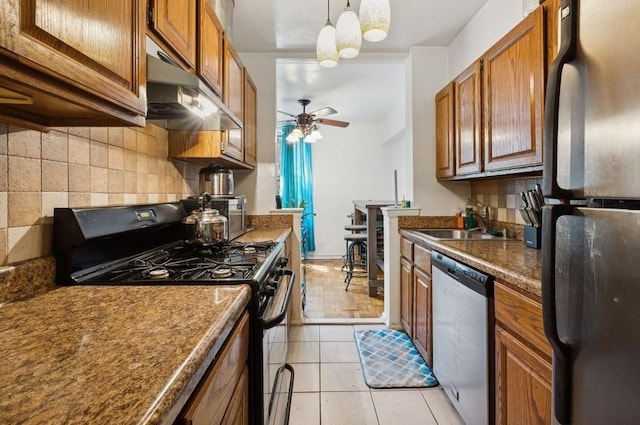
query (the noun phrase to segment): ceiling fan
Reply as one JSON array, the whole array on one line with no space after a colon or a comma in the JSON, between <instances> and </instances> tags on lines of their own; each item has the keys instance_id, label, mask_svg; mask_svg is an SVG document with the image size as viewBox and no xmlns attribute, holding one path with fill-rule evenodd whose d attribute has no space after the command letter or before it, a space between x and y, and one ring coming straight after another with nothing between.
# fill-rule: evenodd
<instances>
[{"instance_id":1,"label":"ceiling fan","mask_svg":"<svg viewBox=\"0 0 640 425\"><path fill-rule=\"evenodd\" d=\"M306 107L311 101L308 99L299 99L298 101L302 106L303 110L302 113L296 115L286 112L278 110L278 112L293 118L284 122L294 122L296 127L286 139L291 142L299 140L301 138L307 142L315 142L322 137L319 132L316 124L320 124L340 127L344 128L349 126L349 122L323 118L328 115L337 114L336 110L330 107L326 107L309 113L306 112Z\"/></svg>"}]
</instances>

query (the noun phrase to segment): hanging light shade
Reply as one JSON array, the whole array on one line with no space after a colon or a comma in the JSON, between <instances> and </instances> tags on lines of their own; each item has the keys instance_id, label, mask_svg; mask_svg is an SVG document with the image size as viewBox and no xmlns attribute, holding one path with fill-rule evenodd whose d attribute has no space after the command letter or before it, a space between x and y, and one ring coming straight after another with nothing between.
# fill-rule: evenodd
<instances>
[{"instance_id":1,"label":"hanging light shade","mask_svg":"<svg viewBox=\"0 0 640 425\"><path fill-rule=\"evenodd\" d=\"M296 142L305 135L303 133L298 127L296 127L287 135L286 140L288 142L292 143Z\"/></svg>"},{"instance_id":2,"label":"hanging light shade","mask_svg":"<svg viewBox=\"0 0 640 425\"><path fill-rule=\"evenodd\" d=\"M323 137L316 126L314 125L310 134L316 141L322 139Z\"/></svg>"},{"instance_id":3,"label":"hanging light shade","mask_svg":"<svg viewBox=\"0 0 640 425\"><path fill-rule=\"evenodd\" d=\"M359 16L362 35L365 40L371 42L377 42L385 39L388 33L390 24L390 9L389 0L362 0L360 7Z\"/></svg>"},{"instance_id":4,"label":"hanging light shade","mask_svg":"<svg viewBox=\"0 0 640 425\"><path fill-rule=\"evenodd\" d=\"M328 68L332 68L338 66L339 57L336 46L336 30L330 20L329 0L327 0L327 20L325 25L320 32L317 41L317 59L321 67Z\"/></svg>"},{"instance_id":5,"label":"hanging light shade","mask_svg":"<svg viewBox=\"0 0 640 425\"><path fill-rule=\"evenodd\" d=\"M346 8L340 16L336 25L336 45L339 56L346 59L354 58L358 55L361 46L362 38L360 23L356 14L350 7L350 2L348 0Z\"/></svg>"},{"instance_id":6,"label":"hanging light shade","mask_svg":"<svg viewBox=\"0 0 640 425\"><path fill-rule=\"evenodd\" d=\"M310 143L316 143L317 141L317 140L312 134L308 134L303 138L303 142Z\"/></svg>"}]
</instances>

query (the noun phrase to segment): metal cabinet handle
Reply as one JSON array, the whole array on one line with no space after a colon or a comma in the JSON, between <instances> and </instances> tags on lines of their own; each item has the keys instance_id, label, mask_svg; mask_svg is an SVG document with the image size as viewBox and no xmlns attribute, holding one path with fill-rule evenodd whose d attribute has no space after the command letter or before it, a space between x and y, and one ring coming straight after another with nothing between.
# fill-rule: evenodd
<instances>
[{"instance_id":1,"label":"metal cabinet handle","mask_svg":"<svg viewBox=\"0 0 640 425\"><path fill-rule=\"evenodd\" d=\"M575 208L569 205L547 205L543 207L542 266L542 298L543 322L545 334L553 349L553 397L556 419L561 424L569 424L571 419L572 378L571 363L571 347L560 340L557 327L556 294L555 269L556 255L556 223L561 216L574 214Z\"/></svg>"},{"instance_id":2,"label":"metal cabinet handle","mask_svg":"<svg viewBox=\"0 0 640 425\"><path fill-rule=\"evenodd\" d=\"M577 0L562 0L561 11L561 41L558 54L551 65L548 76L545 104L544 139L544 164L543 189L545 197L559 199L571 199L573 195L572 191L560 187L557 182L558 170L558 125L561 78L564 65L574 59L576 55L577 45L578 13Z\"/></svg>"}]
</instances>

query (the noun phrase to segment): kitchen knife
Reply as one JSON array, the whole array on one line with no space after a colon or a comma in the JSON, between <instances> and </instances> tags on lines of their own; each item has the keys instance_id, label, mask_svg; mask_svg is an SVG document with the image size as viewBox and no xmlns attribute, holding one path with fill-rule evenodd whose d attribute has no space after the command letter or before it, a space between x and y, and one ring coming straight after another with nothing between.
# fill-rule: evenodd
<instances>
[{"instance_id":1,"label":"kitchen knife","mask_svg":"<svg viewBox=\"0 0 640 425\"><path fill-rule=\"evenodd\" d=\"M527 193L529 201L529 203L531 207L534 211L539 211L541 207L537 197L537 192L534 190L528 190Z\"/></svg>"},{"instance_id":2,"label":"kitchen knife","mask_svg":"<svg viewBox=\"0 0 640 425\"><path fill-rule=\"evenodd\" d=\"M539 202L541 206L545 205L544 197L542 191L540 184L536 183L535 186L536 193L538 197Z\"/></svg>"},{"instance_id":3,"label":"kitchen knife","mask_svg":"<svg viewBox=\"0 0 640 425\"><path fill-rule=\"evenodd\" d=\"M527 196L526 196L525 192L520 192L521 197L523 205L525 208L529 207L529 204L527 200Z\"/></svg>"},{"instance_id":4,"label":"kitchen knife","mask_svg":"<svg viewBox=\"0 0 640 425\"><path fill-rule=\"evenodd\" d=\"M521 216L525 222L528 226L532 226L534 224L533 223L530 217L529 212L527 209L528 208L519 208L518 211L519 211Z\"/></svg>"}]
</instances>

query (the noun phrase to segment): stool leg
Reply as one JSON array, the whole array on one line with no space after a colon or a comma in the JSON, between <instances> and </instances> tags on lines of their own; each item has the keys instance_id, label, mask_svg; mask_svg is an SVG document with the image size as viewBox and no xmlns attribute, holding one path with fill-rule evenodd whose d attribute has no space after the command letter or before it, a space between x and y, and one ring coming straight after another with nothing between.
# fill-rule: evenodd
<instances>
[{"instance_id":1,"label":"stool leg","mask_svg":"<svg viewBox=\"0 0 640 425\"><path fill-rule=\"evenodd\" d=\"M345 291L347 291L351 280L353 276L354 262L354 253L356 244L352 242L349 246L349 249L347 250L348 264L348 268L347 275L345 279L346 286L345 287Z\"/></svg>"}]
</instances>

